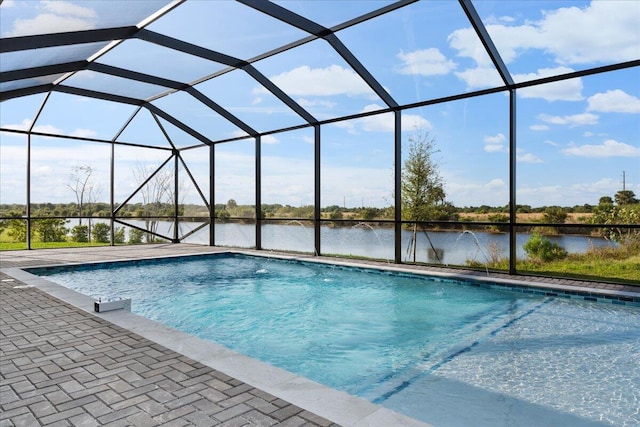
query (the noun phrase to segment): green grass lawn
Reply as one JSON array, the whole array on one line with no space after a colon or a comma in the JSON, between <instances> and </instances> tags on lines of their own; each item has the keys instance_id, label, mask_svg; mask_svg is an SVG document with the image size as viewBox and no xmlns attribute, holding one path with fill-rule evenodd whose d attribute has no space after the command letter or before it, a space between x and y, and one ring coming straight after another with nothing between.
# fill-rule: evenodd
<instances>
[{"instance_id":1,"label":"green grass lawn","mask_svg":"<svg viewBox=\"0 0 640 427\"><path fill-rule=\"evenodd\" d=\"M108 246L108 243L97 243L93 242L89 243L85 243L66 241L68 242L32 242L31 248L34 249L61 248L86 247L104 246ZM22 242L0 242L0 250L23 250L27 248L26 243Z\"/></svg>"},{"instance_id":2,"label":"green grass lawn","mask_svg":"<svg viewBox=\"0 0 640 427\"><path fill-rule=\"evenodd\" d=\"M618 282L640 286L640 256L637 255L624 260L616 259L599 259L567 260L549 262L540 264L526 261L518 261L516 268L521 273L540 274L553 276L572 277L577 279L596 280L608 282Z\"/></svg>"}]
</instances>

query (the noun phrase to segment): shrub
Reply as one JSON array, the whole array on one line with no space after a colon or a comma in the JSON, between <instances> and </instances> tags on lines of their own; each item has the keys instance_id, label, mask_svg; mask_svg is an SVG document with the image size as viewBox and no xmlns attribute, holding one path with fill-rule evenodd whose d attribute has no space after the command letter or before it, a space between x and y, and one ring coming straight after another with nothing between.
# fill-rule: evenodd
<instances>
[{"instance_id":1,"label":"shrub","mask_svg":"<svg viewBox=\"0 0 640 427\"><path fill-rule=\"evenodd\" d=\"M134 244L138 244L142 243L142 239L144 234L144 232L140 230L133 228L129 230L129 243Z\"/></svg>"},{"instance_id":2,"label":"shrub","mask_svg":"<svg viewBox=\"0 0 640 427\"><path fill-rule=\"evenodd\" d=\"M544 222L549 223L561 224L565 223L568 216L567 211L563 208L556 206L550 206L545 209L543 214Z\"/></svg>"},{"instance_id":3,"label":"shrub","mask_svg":"<svg viewBox=\"0 0 640 427\"><path fill-rule=\"evenodd\" d=\"M637 228L624 228L616 227L615 224L624 224L635 225L640 224L640 204L632 205L614 206L610 205L600 206L590 221L595 224L611 224L612 227L603 228L601 231L605 238L612 240L624 245L637 245L640 241L640 230Z\"/></svg>"},{"instance_id":4,"label":"shrub","mask_svg":"<svg viewBox=\"0 0 640 427\"><path fill-rule=\"evenodd\" d=\"M93 237L94 241L101 243L108 243L110 239L109 236L110 230L110 226L104 223L96 223L93 228Z\"/></svg>"},{"instance_id":5,"label":"shrub","mask_svg":"<svg viewBox=\"0 0 640 427\"><path fill-rule=\"evenodd\" d=\"M114 243L119 244L121 244L125 242L125 228L123 227L118 227L120 228L116 228L116 230L114 234Z\"/></svg>"},{"instance_id":6,"label":"shrub","mask_svg":"<svg viewBox=\"0 0 640 427\"><path fill-rule=\"evenodd\" d=\"M88 236L88 226L84 225L76 225L78 226L74 226L71 230L71 237L72 241L85 243L89 241Z\"/></svg>"},{"instance_id":7,"label":"shrub","mask_svg":"<svg viewBox=\"0 0 640 427\"><path fill-rule=\"evenodd\" d=\"M567 257L567 251L558 244L551 242L551 240L537 232L534 232L529 239L524 245L523 248L530 258L546 262L561 259Z\"/></svg>"}]
</instances>

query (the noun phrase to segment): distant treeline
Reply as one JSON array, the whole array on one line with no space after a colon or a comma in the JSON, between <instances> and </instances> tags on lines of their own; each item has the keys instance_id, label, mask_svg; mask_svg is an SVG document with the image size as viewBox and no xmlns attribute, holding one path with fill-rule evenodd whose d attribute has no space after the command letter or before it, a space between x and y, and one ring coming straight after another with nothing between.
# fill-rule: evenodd
<instances>
[{"instance_id":1,"label":"distant treeline","mask_svg":"<svg viewBox=\"0 0 640 427\"><path fill-rule=\"evenodd\" d=\"M100 202L83 205L81 213L77 203L31 203L31 216L76 217L80 216L103 217L109 217L111 210L109 203ZM321 208L322 216L329 219L347 219L352 218L390 220L394 218L394 210L392 206L383 208L369 207L346 207L335 205L331 205ZM261 214L262 218L313 218L315 208L311 205L299 206L276 204L262 204ZM459 220L459 214L509 214L509 206L491 206L487 205L458 207L449 205L442 220ZM225 204L220 203L215 205L215 210L217 218L248 218L255 217L255 205L239 205L234 200L230 200ZM520 214L548 212L550 208L561 209L567 213L592 213L597 206L585 204L569 207L546 206L538 207L533 207L529 205L516 205L516 212ZM141 203L129 203L118 210L118 217L145 217L149 211L148 206ZM200 217L209 215L207 207L203 205L189 204L180 204L179 209L179 216ZM0 204L0 217L26 216L26 204ZM174 216L174 205L162 203L154 206L153 212L159 212L164 216Z\"/></svg>"}]
</instances>

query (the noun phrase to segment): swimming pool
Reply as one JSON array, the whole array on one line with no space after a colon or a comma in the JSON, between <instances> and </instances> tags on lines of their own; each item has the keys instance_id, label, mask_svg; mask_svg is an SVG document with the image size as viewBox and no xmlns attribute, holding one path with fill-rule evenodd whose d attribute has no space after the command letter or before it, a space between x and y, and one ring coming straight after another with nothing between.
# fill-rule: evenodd
<instances>
[{"instance_id":1,"label":"swimming pool","mask_svg":"<svg viewBox=\"0 0 640 427\"><path fill-rule=\"evenodd\" d=\"M215 342L325 384L362 397L438 426L477 425L636 425L640 424L640 310L636 307L572 300L559 292L520 293L466 285L457 280L382 273L378 271L233 255L215 255L166 260L41 269L30 271L95 298L113 295L133 298L133 312Z\"/></svg>"}]
</instances>

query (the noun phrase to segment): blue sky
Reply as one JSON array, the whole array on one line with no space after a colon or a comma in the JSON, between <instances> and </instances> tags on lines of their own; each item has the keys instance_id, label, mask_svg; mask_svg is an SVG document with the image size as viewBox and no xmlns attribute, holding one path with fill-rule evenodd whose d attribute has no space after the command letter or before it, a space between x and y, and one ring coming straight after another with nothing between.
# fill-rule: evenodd
<instances>
[{"instance_id":1,"label":"blue sky","mask_svg":"<svg viewBox=\"0 0 640 427\"><path fill-rule=\"evenodd\" d=\"M622 189L622 173L626 173L626 187L640 196L640 68L633 68L517 90L517 203L535 206L597 204L599 198ZM502 85L499 76L456 1L422 1L335 34L398 103L403 105ZM485 1L473 3L516 83L640 58L640 1ZM448 200L458 206L505 205L509 202L509 148L508 94L502 93L405 110L402 115L404 145L418 131L433 137ZM387 206L393 199L393 117L388 113L322 126L322 205ZM384 109L384 103L326 41L315 41L257 62L253 65L318 120ZM146 28L245 60L303 37L306 33L233 2L187 1ZM33 140L32 201L73 201L74 195L67 187L72 166L92 165L104 199L108 201L109 145L36 136ZM309 128L263 136L263 202L300 205L313 203L313 131ZM125 2L5 1L0 5L2 37L57 31L129 25L118 12ZM303 120L244 71L236 70L196 85L197 89L260 132L304 124ZM135 108L54 92L33 128L47 133L112 139ZM139 40L127 40L95 61L188 83L225 68L221 65ZM218 204L234 197L239 203L254 203L254 143L250 140L219 145L216 152L216 188ZM185 93L175 93L152 102L213 140L237 137L245 133ZM1 132L1 203L25 203L26 137ZM289 1L276 3L329 27L391 3L379 1L339 1ZM133 170L160 164L168 155L167 151L116 148L116 201L123 201L137 185ZM62 84L144 98L160 93L163 89L84 70L68 78ZM0 106L0 126L24 129L32 124L44 94L2 102ZM168 148L168 142L149 113L142 109L118 140ZM184 159L202 191L208 193L208 148L184 151ZM188 147L199 142L161 119L163 127L177 147ZM131 19L151 13L167 2L138 2L140 10L130 10ZM184 202L198 202L198 193L183 174ZM12 56L3 67L3 72L26 57ZM50 51L52 58L66 51Z\"/></svg>"}]
</instances>

